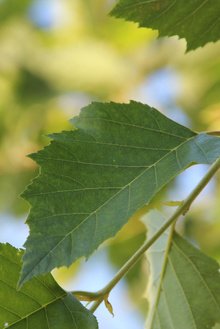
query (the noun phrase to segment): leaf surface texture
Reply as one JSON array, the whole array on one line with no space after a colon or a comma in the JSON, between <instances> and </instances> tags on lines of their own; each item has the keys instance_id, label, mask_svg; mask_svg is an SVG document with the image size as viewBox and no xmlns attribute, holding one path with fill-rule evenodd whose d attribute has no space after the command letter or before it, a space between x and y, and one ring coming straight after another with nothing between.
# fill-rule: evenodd
<instances>
[{"instance_id":1,"label":"leaf surface texture","mask_svg":"<svg viewBox=\"0 0 220 329\"><path fill-rule=\"evenodd\" d=\"M94 329L98 329L96 319L90 311L83 307L81 303L71 294L66 292L56 283L51 274L48 274L34 278L23 286L20 291L17 291L17 284L19 277L22 263L21 262L22 252L8 244L0 244L0 328L21 329Z\"/></svg>"},{"instance_id":2,"label":"leaf surface texture","mask_svg":"<svg viewBox=\"0 0 220 329\"><path fill-rule=\"evenodd\" d=\"M220 279L219 266L217 262L200 251L174 231L173 233L169 228L154 244L146 253L150 264L150 276L147 293L147 297L150 303L150 307L145 328L150 329L183 329L187 328L202 329L211 329L216 322L220 322ZM160 212L156 211L151 211L143 220L148 229L148 236L149 238L163 225L166 220Z\"/></svg>"},{"instance_id":3,"label":"leaf surface texture","mask_svg":"<svg viewBox=\"0 0 220 329\"><path fill-rule=\"evenodd\" d=\"M93 103L82 110L80 115L70 121L77 129L56 134L50 136L53 140L49 146L31 156L41 167L41 173L26 190L22 196L31 204L31 210L27 222L30 228L30 234L25 244L26 250L23 260L24 264L21 276L20 284L37 275L46 273L53 269L64 265L69 266L76 260L83 256L88 257L107 239L114 236L137 210L145 204L149 202L154 195L177 174L193 163L211 163L219 156L220 138L201 134L197 134L169 119L155 109L140 103L132 102L128 104L106 103Z\"/></svg>"},{"instance_id":4,"label":"leaf surface texture","mask_svg":"<svg viewBox=\"0 0 220 329\"><path fill-rule=\"evenodd\" d=\"M220 39L220 2L215 0L147 0L143 1L137 0L120 0L116 6L113 9L110 14L118 18L123 18L129 21L133 21L139 23L139 26L148 28L157 29L159 33L159 37L172 36L177 35L181 38L185 38L187 42L187 51L192 50L202 46L209 42L214 42Z\"/></svg>"}]
</instances>

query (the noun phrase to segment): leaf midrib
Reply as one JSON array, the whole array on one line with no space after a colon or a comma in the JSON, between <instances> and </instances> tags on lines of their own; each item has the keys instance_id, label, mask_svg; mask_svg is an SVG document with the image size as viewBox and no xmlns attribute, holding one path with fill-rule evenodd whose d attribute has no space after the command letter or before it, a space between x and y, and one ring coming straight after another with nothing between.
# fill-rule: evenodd
<instances>
[{"instance_id":1,"label":"leaf midrib","mask_svg":"<svg viewBox=\"0 0 220 329\"><path fill-rule=\"evenodd\" d=\"M185 300L186 305L190 313L192 319L193 325L194 323L194 328L197 329L196 323L192 312L191 305L188 301L188 300L182 285L180 281L178 276L177 275L174 267L170 259L169 254L168 257L169 263L178 282L179 282L179 286L182 292L182 294ZM165 291L164 289L164 293L165 295Z\"/></svg>"},{"instance_id":2,"label":"leaf midrib","mask_svg":"<svg viewBox=\"0 0 220 329\"><path fill-rule=\"evenodd\" d=\"M194 269L195 270L197 274L200 278L209 294L209 296L210 294L213 301L217 306L217 309L218 307L220 311L220 309L219 304L218 304L216 299L210 290L206 282L201 274L201 273L197 268L190 258L188 257L187 256L179 247L175 242L174 240L173 243L180 253L184 256ZM177 273L176 276L177 278Z\"/></svg>"},{"instance_id":3,"label":"leaf midrib","mask_svg":"<svg viewBox=\"0 0 220 329\"><path fill-rule=\"evenodd\" d=\"M161 288L163 284L163 282L165 271L167 264L168 255L172 241L174 227L173 224L171 228L167 234L168 234L168 238L166 246L164 253L163 259L163 263L161 269L160 277L159 282L157 288L156 296L154 301L155 303L153 306L153 311L152 318L151 316L152 321L150 324L150 328L152 329L152 325L153 325L157 309L157 305L159 301L160 297ZM170 314L168 305L167 304L168 311ZM173 325L172 319L171 322Z\"/></svg>"},{"instance_id":4,"label":"leaf midrib","mask_svg":"<svg viewBox=\"0 0 220 329\"><path fill-rule=\"evenodd\" d=\"M26 319L32 315L38 312L43 309L46 309L46 307L52 304L58 300L61 299L62 302L62 298L63 298L69 293L65 292L64 294L45 304L40 307L34 311L22 317L20 317L20 319L14 322L7 326L7 328L10 328L11 326L16 324L17 323L18 323L23 320Z\"/></svg>"},{"instance_id":5,"label":"leaf midrib","mask_svg":"<svg viewBox=\"0 0 220 329\"><path fill-rule=\"evenodd\" d=\"M185 143L186 143L195 138L197 135L185 140L184 141L184 142L180 144L176 147L173 149L171 149L169 153L168 153L152 165L150 166L146 169L128 184L124 186L121 190L110 198L104 203L94 211L79 224L72 230L61 239L58 244L48 252L38 263L23 279L22 281L23 281L36 269L34 268L40 265L49 254L53 252L63 241L65 239L71 234L80 226L94 214L98 212L99 210L100 209L106 205L109 201L115 197L122 191L130 185L140 177L149 169L153 167L155 167L155 165L163 159Z\"/></svg>"}]
</instances>

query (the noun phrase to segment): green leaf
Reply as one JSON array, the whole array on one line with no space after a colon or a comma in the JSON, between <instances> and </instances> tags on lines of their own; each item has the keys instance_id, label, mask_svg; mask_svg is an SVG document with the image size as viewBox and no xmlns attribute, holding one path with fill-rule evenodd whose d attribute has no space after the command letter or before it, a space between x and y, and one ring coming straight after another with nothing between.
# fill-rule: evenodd
<instances>
[{"instance_id":1,"label":"green leaf","mask_svg":"<svg viewBox=\"0 0 220 329\"><path fill-rule=\"evenodd\" d=\"M110 13L110 15L130 21L138 22L140 27L146 27L159 30L159 37L178 35L181 38L185 38L187 42L187 51L195 49L204 45L209 42L216 42L220 37L220 2L215 0L153 0L147 0L143 1L137 0L120 0Z\"/></svg>"},{"instance_id":2,"label":"green leaf","mask_svg":"<svg viewBox=\"0 0 220 329\"><path fill-rule=\"evenodd\" d=\"M204 329L212 328L216 322L220 322L220 276L218 263L201 252L175 232L169 228L154 244L146 253L150 263L150 271L151 273L148 286L147 296L149 300L150 307L146 325L146 329L183 329L187 328ZM143 219L148 229L148 239L162 226L166 220L160 212L153 211Z\"/></svg>"},{"instance_id":3,"label":"green leaf","mask_svg":"<svg viewBox=\"0 0 220 329\"><path fill-rule=\"evenodd\" d=\"M23 252L15 248L8 244L0 244L0 328L27 329L75 329L81 328L86 329L97 329L98 327L96 319L90 311L83 307L81 303L71 294L66 292L56 283L51 274L47 274L44 276L39 276L33 279L22 287L20 291L17 291L17 284L19 277L22 263L21 259Z\"/></svg>"},{"instance_id":4,"label":"green leaf","mask_svg":"<svg viewBox=\"0 0 220 329\"><path fill-rule=\"evenodd\" d=\"M169 119L156 110L140 103L132 102L128 104L106 103L93 103L82 110L80 115L70 121L77 129L73 131L67 131L49 136L54 139L49 146L31 156L41 167L41 174L26 190L23 196L32 206L27 222L30 228L30 234L25 245L27 249L23 258L24 264L19 285L37 275L46 273L53 269L64 265L69 266L77 259L83 256L88 257L107 239L114 236L137 210L145 204L149 202L154 195L177 174L193 163L211 163L218 157L220 148L220 138L201 134L197 134Z\"/></svg>"}]
</instances>

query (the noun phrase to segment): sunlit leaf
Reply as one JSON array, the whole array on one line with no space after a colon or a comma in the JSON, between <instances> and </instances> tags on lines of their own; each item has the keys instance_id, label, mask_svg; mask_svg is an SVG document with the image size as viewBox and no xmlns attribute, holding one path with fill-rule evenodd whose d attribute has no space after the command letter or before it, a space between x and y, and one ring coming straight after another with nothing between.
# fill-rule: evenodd
<instances>
[{"instance_id":1,"label":"sunlit leaf","mask_svg":"<svg viewBox=\"0 0 220 329\"><path fill-rule=\"evenodd\" d=\"M30 228L30 235L25 245L27 249L23 258L24 264L21 275L20 284L39 274L43 274L53 269L64 265L69 266L77 259L83 256L88 257L107 239L114 236L139 208L150 201L155 194L176 175L191 164L200 163L211 163L219 156L220 138L201 134L197 134L167 118L155 109L141 103L131 102L130 104L104 103L93 103L83 109L78 117L70 121L78 129L49 136L53 139L50 145L43 150L30 156L41 166L40 176L28 187L23 196L32 206L27 222Z\"/></svg>"},{"instance_id":2,"label":"sunlit leaf","mask_svg":"<svg viewBox=\"0 0 220 329\"><path fill-rule=\"evenodd\" d=\"M211 329L216 322L220 322L220 278L219 267L218 263L201 252L175 232L168 229L152 246L147 252L147 256L150 262L150 268L151 274L148 286L147 296L149 300L150 308L147 318L146 329L166 329L170 328L177 329L193 328L206 329ZM149 237L153 235L162 225L166 220L161 213L157 211L153 211L143 219L148 229Z\"/></svg>"},{"instance_id":3,"label":"sunlit leaf","mask_svg":"<svg viewBox=\"0 0 220 329\"><path fill-rule=\"evenodd\" d=\"M182 0L147 0L143 1L135 0L120 0L116 6L113 9L110 14L118 18L123 18L129 21L138 22L140 27L145 27L157 29L160 37L177 35L181 38L185 38L187 41L187 51L192 50L204 45L209 42L214 42L220 39L219 33L220 29L220 2L213 0L190 0L186 1Z\"/></svg>"},{"instance_id":4,"label":"sunlit leaf","mask_svg":"<svg viewBox=\"0 0 220 329\"><path fill-rule=\"evenodd\" d=\"M8 244L0 244L0 328L27 329L77 329L81 328L86 329L98 329L96 319L90 311L83 307L81 303L71 294L66 292L56 283L51 274L47 274L44 276L39 276L33 279L22 287L20 291L17 291L17 284L19 277L22 263L21 262L22 252Z\"/></svg>"}]
</instances>

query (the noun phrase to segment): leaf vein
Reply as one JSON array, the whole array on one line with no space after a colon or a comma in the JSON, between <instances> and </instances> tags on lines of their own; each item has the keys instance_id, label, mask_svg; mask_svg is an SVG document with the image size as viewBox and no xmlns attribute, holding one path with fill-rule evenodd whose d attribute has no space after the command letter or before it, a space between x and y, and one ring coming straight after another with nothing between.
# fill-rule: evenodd
<instances>
[{"instance_id":1,"label":"leaf vein","mask_svg":"<svg viewBox=\"0 0 220 329\"><path fill-rule=\"evenodd\" d=\"M215 305L216 303L217 307L218 309L219 307L219 305L213 294L212 295L211 291L202 275L201 274L201 273L197 268L190 258L183 252L176 243L177 242L173 241L173 244L178 250L188 261L194 269L195 270L197 274L200 278L209 294L211 297Z\"/></svg>"},{"instance_id":2,"label":"leaf vein","mask_svg":"<svg viewBox=\"0 0 220 329\"><path fill-rule=\"evenodd\" d=\"M170 318L170 321L172 325L172 329L173 327L175 329L173 321L170 310L168 300L167 302L167 298L165 288L163 282L161 288L163 289L165 302L167 307L168 314Z\"/></svg>"},{"instance_id":3,"label":"leaf vein","mask_svg":"<svg viewBox=\"0 0 220 329\"><path fill-rule=\"evenodd\" d=\"M176 0L174 0L170 5L161 12L157 14L159 15L155 16L155 18L154 18L149 21L149 25L150 24L160 17L162 16L174 6L176 2Z\"/></svg>"},{"instance_id":4,"label":"leaf vein","mask_svg":"<svg viewBox=\"0 0 220 329\"><path fill-rule=\"evenodd\" d=\"M46 307L45 305L44 310L45 316L47 325L49 329L50 329L49 319L48 316Z\"/></svg>"},{"instance_id":5,"label":"leaf vein","mask_svg":"<svg viewBox=\"0 0 220 329\"><path fill-rule=\"evenodd\" d=\"M107 142L100 142L87 141L75 140L76 142L83 143L93 144L97 145L97 144L101 145L112 146L116 146L122 148L122 147L127 148L133 148L138 150L140 149L144 150L161 151L170 151L170 148L155 148L139 146L129 145L123 144L119 144ZM158 132L160 132L159 130Z\"/></svg>"},{"instance_id":6,"label":"leaf vein","mask_svg":"<svg viewBox=\"0 0 220 329\"><path fill-rule=\"evenodd\" d=\"M168 254L168 261L172 270L173 270L173 272L179 284L179 286L182 292L182 294L185 300L185 304L187 307L189 311L189 315L190 313L192 320L193 325L194 323L194 328L197 329L197 328L194 317L192 311L191 306L188 300L182 285L181 281L180 281L175 269L169 256Z\"/></svg>"},{"instance_id":7,"label":"leaf vein","mask_svg":"<svg viewBox=\"0 0 220 329\"><path fill-rule=\"evenodd\" d=\"M53 173L45 171L44 172L44 173L49 174L54 176L66 178L75 182L79 184L86 189L86 186L80 182L73 178L69 176L63 175L59 173Z\"/></svg>"},{"instance_id":8,"label":"leaf vein","mask_svg":"<svg viewBox=\"0 0 220 329\"><path fill-rule=\"evenodd\" d=\"M125 111L120 107L118 107L118 110L121 111L122 114L127 118L131 125L135 125L134 124ZM113 120L112 117L111 119Z\"/></svg>"},{"instance_id":9,"label":"leaf vein","mask_svg":"<svg viewBox=\"0 0 220 329\"><path fill-rule=\"evenodd\" d=\"M63 297L61 300L63 304L64 304L66 308L69 312L74 323L76 329L78 329L78 327L75 320L73 316L73 312L71 312L71 311L64 301Z\"/></svg>"},{"instance_id":10,"label":"leaf vein","mask_svg":"<svg viewBox=\"0 0 220 329\"><path fill-rule=\"evenodd\" d=\"M50 216L41 218L37 218L30 220L33 221L31 222L38 221L51 218L55 217L59 217L73 215L90 215L90 213L61 213L59 214L54 214Z\"/></svg>"},{"instance_id":11,"label":"leaf vein","mask_svg":"<svg viewBox=\"0 0 220 329\"><path fill-rule=\"evenodd\" d=\"M4 306L0 305L0 308L7 311L8 312L19 317L21 320L22 317L13 311ZM17 321L19 321L18 319Z\"/></svg>"},{"instance_id":12,"label":"leaf vein","mask_svg":"<svg viewBox=\"0 0 220 329\"><path fill-rule=\"evenodd\" d=\"M92 120L103 121L115 124L123 125L143 130L151 131L155 132L160 133L174 137L175 137L186 140L187 139L182 136L178 135L164 131L158 130L152 128L135 125L132 125L127 123L113 120L110 120L102 118L91 117L87 117L87 120Z\"/></svg>"},{"instance_id":13,"label":"leaf vein","mask_svg":"<svg viewBox=\"0 0 220 329\"><path fill-rule=\"evenodd\" d=\"M207 27L201 35L200 33L200 38L204 37L205 35L211 31L220 20L220 17L210 25L208 29Z\"/></svg>"},{"instance_id":14,"label":"leaf vein","mask_svg":"<svg viewBox=\"0 0 220 329\"><path fill-rule=\"evenodd\" d=\"M182 167L181 167L178 155L178 149L176 149L176 157L177 163L180 169L181 171L182 169Z\"/></svg>"},{"instance_id":15,"label":"leaf vein","mask_svg":"<svg viewBox=\"0 0 220 329\"><path fill-rule=\"evenodd\" d=\"M30 194L27 196L32 197L43 195L46 195L62 193L73 192L84 191L101 190L117 190L123 188L121 187L98 187L96 188L88 188L78 189L62 190L53 191L47 192L43 192L36 194Z\"/></svg>"},{"instance_id":16,"label":"leaf vein","mask_svg":"<svg viewBox=\"0 0 220 329\"><path fill-rule=\"evenodd\" d=\"M164 158L168 156L178 147L179 147L185 143L187 143L191 138L185 140L175 148L168 153L157 161L153 165L146 168L143 168L144 170L130 182L121 189L116 193L108 199L101 205L95 210L87 217L86 217L75 227L67 234L45 255L42 258L38 263L37 266L45 260L48 256L50 254L63 242L63 240L67 238L69 234L71 234L76 230L88 220L90 219L92 215L96 213L109 202L114 198L121 192L130 184L131 184L138 179L145 173L159 162L163 160ZM32 272L34 271L35 267L33 267L33 269L27 274L26 275L24 279Z\"/></svg>"},{"instance_id":17,"label":"leaf vein","mask_svg":"<svg viewBox=\"0 0 220 329\"><path fill-rule=\"evenodd\" d=\"M209 164L209 161L207 156L205 152L202 148L196 141L195 139L194 141L195 143L202 152L207 160Z\"/></svg>"},{"instance_id":18,"label":"leaf vein","mask_svg":"<svg viewBox=\"0 0 220 329\"><path fill-rule=\"evenodd\" d=\"M200 10L209 0L205 0L204 2L199 5L199 6L195 8L195 10L190 13L177 23L176 26L180 25L189 18Z\"/></svg>"},{"instance_id":19,"label":"leaf vein","mask_svg":"<svg viewBox=\"0 0 220 329\"><path fill-rule=\"evenodd\" d=\"M57 158L58 159L46 157L41 157L41 159L48 160L58 161L65 162L81 164L86 165L98 166L109 167L117 167L115 166L122 168L143 168L149 167L151 166L146 166L140 165L141 166L134 165L136 166L130 165L131 166L127 165L110 164L95 163L81 162L77 162L70 160L65 159L61 159Z\"/></svg>"}]
</instances>

